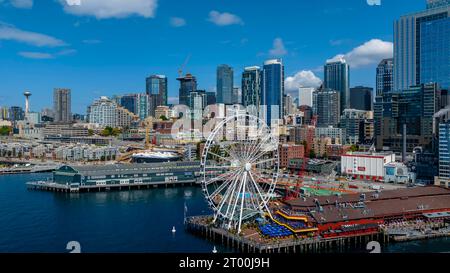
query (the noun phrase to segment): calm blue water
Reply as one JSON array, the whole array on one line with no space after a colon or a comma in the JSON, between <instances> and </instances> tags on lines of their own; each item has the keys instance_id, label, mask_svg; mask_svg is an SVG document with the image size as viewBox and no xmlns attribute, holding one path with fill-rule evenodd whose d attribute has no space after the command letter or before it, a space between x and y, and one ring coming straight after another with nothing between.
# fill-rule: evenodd
<instances>
[{"instance_id":1,"label":"calm blue water","mask_svg":"<svg viewBox=\"0 0 450 273\"><path fill-rule=\"evenodd\" d=\"M66 245L68 241L77 241L81 244L82 252L211 252L213 245L206 241L186 233L183 228L184 202L188 207L188 214L196 215L207 214L206 207L201 191L197 188L165 188L137 191L108 192L80 194L54 194L50 192L28 191L24 182L49 177L46 173L37 175L22 175L0 176L0 252L67 252ZM174 225L177 231L174 236L171 231Z\"/></svg>"},{"instance_id":2,"label":"calm blue water","mask_svg":"<svg viewBox=\"0 0 450 273\"><path fill-rule=\"evenodd\" d=\"M200 188L193 187L185 188L165 188L137 191L108 192L77 194L55 194L50 192L28 191L24 182L50 177L47 173L37 175L20 175L0 176L0 252L67 252L66 247L67 241L79 241L83 252L200 252L211 253L213 244L185 232L183 226L184 202L188 207L188 215L199 215L209 213ZM438 239L436 240L396 244L384 249L385 252L441 252L450 251L450 239ZM174 225L177 230L174 236L171 231Z\"/></svg>"}]
</instances>

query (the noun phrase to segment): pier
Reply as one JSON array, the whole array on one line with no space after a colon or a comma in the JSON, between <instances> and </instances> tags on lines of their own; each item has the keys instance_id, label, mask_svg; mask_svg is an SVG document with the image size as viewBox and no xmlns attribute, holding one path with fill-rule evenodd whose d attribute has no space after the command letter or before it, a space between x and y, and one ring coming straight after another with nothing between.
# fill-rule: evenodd
<instances>
[{"instance_id":1,"label":"pier","mask_svg":"<svg viewBox=\"0 0 450 273\"><path fill-rule=\"evenodd\" d=\"M66 185L55 183L51 181L46 181L28 182L26 187L30 190L37 190L57 192L68 193L95 192L109 191L116 190L122 191L123 190L142 190L163 187L189 186L193 186L198 184L196 180L185 180L187 181L175 182L158 182L135 184L120 184L98 185L87 185L76 187L71 187L70 185Z\"/></svg>"},{"instance_id":2,"label":"pier","mask_svg":"<svg viewBox=\"0 0 450 273\"><path fill-rule=\"evenodd\" d=\"M219 228L206 224L208 218L213 216L195 216L186 218L185 225L186 230L193 234L236 251L244 253L315 253L340 252L352 251L358 249L365 250L368 242L375 241L379 242L381 245L389 243L390 239L388 235L384 233L381 229L377 232L369 232L356 235L333 238L321 238L317 237L304 239L293 238L281 240L273 240L269 242L259 242L245 237L234 234L224 229Z\"/></svg>"}]
</instances>

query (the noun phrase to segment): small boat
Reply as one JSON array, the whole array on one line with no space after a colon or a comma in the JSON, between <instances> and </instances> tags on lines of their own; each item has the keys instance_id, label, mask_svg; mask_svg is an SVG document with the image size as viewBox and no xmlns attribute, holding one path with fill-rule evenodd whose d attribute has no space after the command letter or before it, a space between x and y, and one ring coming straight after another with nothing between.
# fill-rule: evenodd
<instances>
[{"instance_id":1,"label":"small boat","mask_svg":"<svg viewBox=\"0 0 450 273\"><path fill-rule=\"evenodd\" d=\"M214 247L212 251L212 253L217 253L218 252L215 246Z\"/></svg>"},{"instance_id":2,"label":"small boat","mask_svg":"<svg viewBox=\"0 0 450 273\"><path fill-rule=\"evenodd\" d=\"M173 225L172 232L172 233L176 233L175 225L174 227Z\"/></svg>"}]
</instances>

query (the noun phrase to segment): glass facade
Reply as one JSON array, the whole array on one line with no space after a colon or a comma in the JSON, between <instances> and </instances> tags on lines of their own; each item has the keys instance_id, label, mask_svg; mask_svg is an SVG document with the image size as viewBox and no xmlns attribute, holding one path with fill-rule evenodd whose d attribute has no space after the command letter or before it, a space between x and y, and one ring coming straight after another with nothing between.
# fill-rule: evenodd
<instances>
[{"instance_id":1,"label":"glass facade","mask_svg":"<svg viewBox=\"0 0 450 273\"><path fill-rule=\"evenodd\" d=\"M438 60L436 56L444 57L448 51L448 26L445 22L450 17L450 3L446 0L440 0L438 1L430 1L427 9L413 14L403 16L398 20L394 24L394 90L403 90L418 84L431 82L430 77L438 78L437 68L432 67L439 65L448 60Z\"/></svg>"},{"instance_id":2,"label":"glass facade","mask_svg":"<svg viewBox=\"0 0 450 273\"><path fill-rule=\"evenodd\" d=\"M324 67L324 88L329 89L335 90L335 91L339 92L340 100L340 109L339 113L342 114L344 110L350 108L350 90L349 86L350 78L349 66L343 59L336 62L328 62Z\"/></svg>"},{"instance_id":3,"label":"glass facade","mask_svg":"<svg viewBox=\"0 0 450 273\"><path fill-rule=\"evenodd\" d=\"M350 108L353 109L368 111L372 111L373 109L373 88L369 87L358 86L350 89Z\"/></svg>"},{"instance_id":4,"label":"glass facade","mask_svg":"<svg viewBox=\"0 0 450 273\"><path fill-rule=\"evenodd\" d=\"M125 95L120 98L120 105L129 111L136 114L137 112L137 98L135 94L131 94L133 95Z\"/></svg>"},{"instance_id":5,"label":"glass facade","mask_svg":"<svg viewBox=\"0 0 450 273\"><path fill-rule=\"evenodd\" d=\"M168 103L168 84L167 77L163 75L152 75L146 79L146 93L149 97L149 113L151 116L155 116L155 111L157 106L166 106Z\"/></svg>"},{"instance_id":6,"label":"glass facade","mask_svg":"<svg viewBox=\"0 0 450 273\"><path fill-rule=\"evenodd\" d=\"M421 81L422 83L435 82L439 83L444 88L450 88L450 17L448 17L443 19L427 22L421 24L420 63L420 69Z\"/></svg>"},{"instance_id":7,"label":"glass facade","mask_svg":"<svg viewBox=\"0 0 450 273\"><path fill-rule=\"evenodd\" d=\"M220 65L217 69L217 103L222 103L228 105L237 103L237 99L234 94L233 90L234 84L234 75L233 68L227 65Z\"/></svg>"},{"instance_id":8,"label":"glass facade","mask_svg":"<svg viewBox=\"0 0 450 273\"><path fill-rule=\"evenodd\" d=\"M443 123L439 125L439 177L448 181L450 181L450 124L448 121L447 123Z\"/></svg>"},{"instance_id":9,"label":"glass facade","mask_svg":"<svg viewBox=\"0 0 450 273\"><path fill-rule=\"evenodd\" d=\"M390 148L395 151L401 151L402 143L403 124L407 124L407 148L409 151L418 146L422 146L429 149L433 135L433 115L441 109L441 90L437 84L431 83L412 87L408 89L386 93L381 97L377 97L375 116L375 130L377 145L377 149L381 149L385 146Z\"/></svg>"},{"instance_id":10,"label":"glass facade","mask_svg":"<svg viewBox=\"0 0 450 273\"><path fill-rule=\"evenodd\" d=\"M277 120L282 118L284 114L283 112L284 84L284 68L283 64L281 60L270 60L265 62L263 68L262 105L266 107L265 113L266 121L269 126L272 124L271 120Z\"/></svg>"},{"instance_id":11,"label":"glass facade","mask_svg":"<svg viewBox=\"0 0 450 273\"><path fill-rule=\"evenodd\" d=\"M189 104L189 99L190 93L196 91L197 89L197 84L196 77L190 74L186 74L186 76L184 77L179 78L176 80L180 81L179 96L179 104L188 106Z\"/></svg>"},{"instance_id":12,"label":"glass facade","mask_svg":"<svg viewBox=\"0 0 450 273\"><path fill-rule=\"evenodd\" d=\"M259 107L261 104L261 71L259 67L247 67L242 75L242 104L246 107L251 106L255 106L255 110L252 114L259 117Z\"/></svg>"},{"instance_id":13,"label":"glass facade","mask_svg":"<svg viewBox=\"0 0 450 273\"><path fill-rule=\"evenodd\" d=\"M381 61L377 68L376 73L376 95L379 96L386 92L394 91L393 90L393 77L394 63L392 58L390 59L385 59Z\"/></svg>"}]
</instances>

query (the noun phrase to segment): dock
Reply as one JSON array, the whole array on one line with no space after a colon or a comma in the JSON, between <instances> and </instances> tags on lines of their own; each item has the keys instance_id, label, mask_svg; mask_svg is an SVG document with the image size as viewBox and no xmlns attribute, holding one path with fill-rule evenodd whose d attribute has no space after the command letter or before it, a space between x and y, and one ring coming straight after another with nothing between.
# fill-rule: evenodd
<instances>
[{"instance_id":1,"label":"dock","mask_svg":"<svg viewBox=\"0 0 450 273\"><path fill-rule=\"evenodd\" d=\"M7 168L1 168L0 171L0 175L16 174L20 174L41 173L52 172L55 170L60 166L58 165L34 165L32 166L23 166Z\"/></svg>"},{"instance_id":2,"label":"dock","mask_svg":"<svg viewBox=\"0 0 450 273\"><path fill-rule=\"evenodd\" d=\"M96 192L117 190L121 191L126 190L142 190L163 187L190 186L198 185L198 182L195 180L186 180L179 182L175 181L171 182L156 182L146 183L120 184L96 185L83 185L75 187L66 184L61 184L50 181L43 181L27 182L26 185L29 190L37 190L57 192L68 193Z\"/></svg>"},{"instance_id":3,"label":"dock","mask_svg":"<svg viewBox=\"0 0 450 273\"><path fill-rule=\"evenodd\" d=\"M239 235L233 234L224 229L218 228L211 225L205 224L210 216L195 216L186 218L185 227L188 232L241 253L316 253L341 252L351 251L357 249L365 250L368 242L377 241L381 245L389 243L390 237L380 229L378 232L372 232L364 233L352 236L346 236L335 238L321 238L317 237L305 239L299 239L295 238L282 240L275 240L268 242L258 242Z\"/></svg>"}]
</instances>

